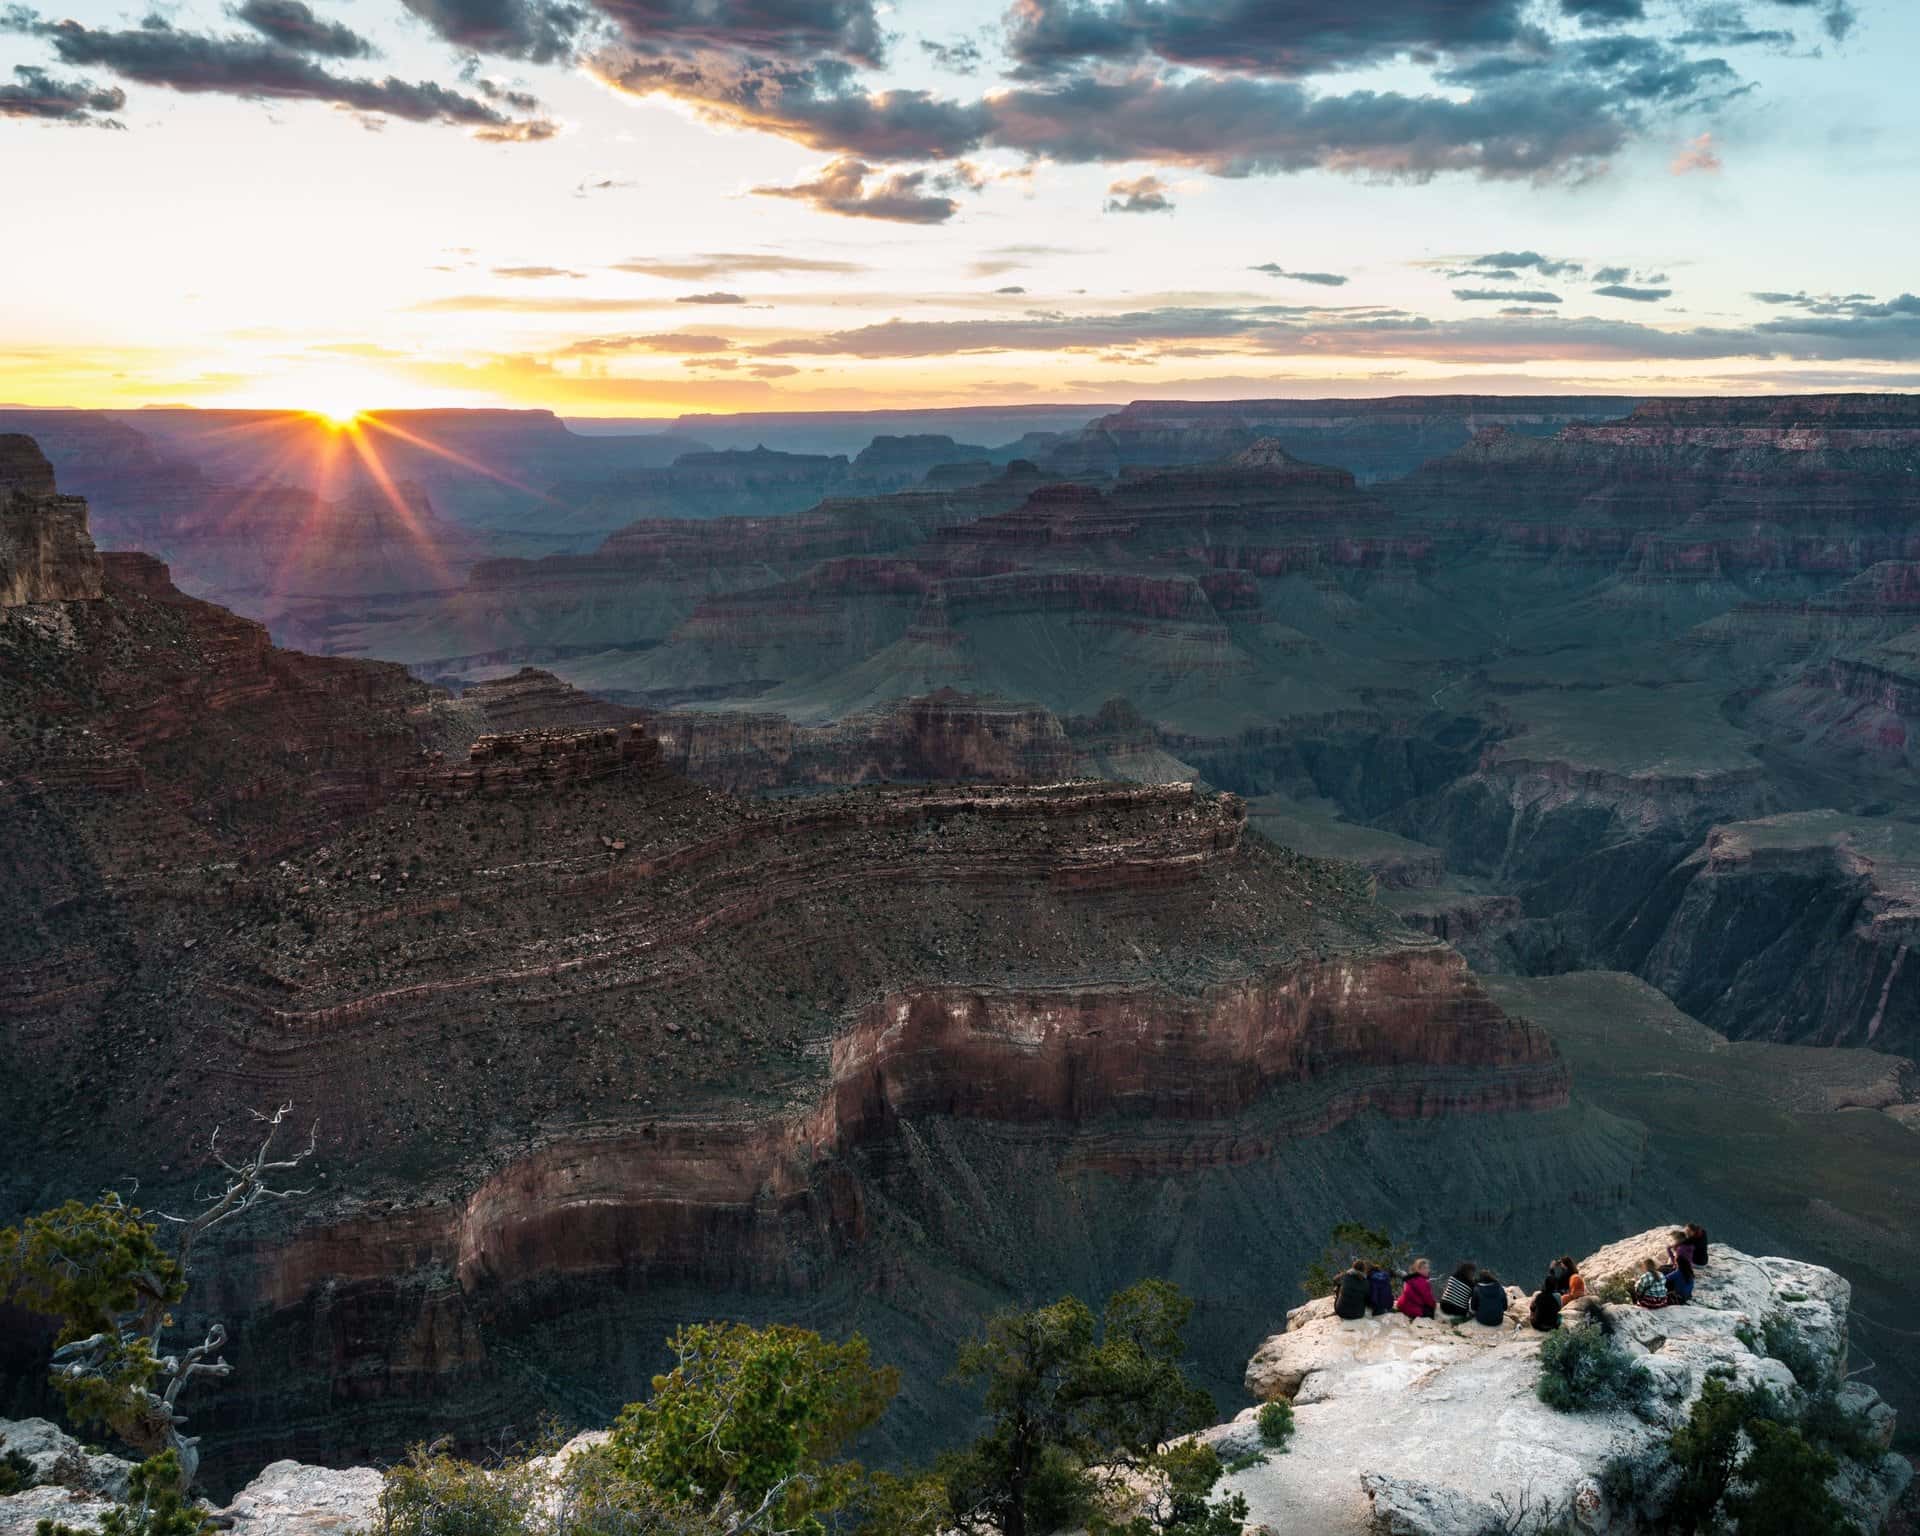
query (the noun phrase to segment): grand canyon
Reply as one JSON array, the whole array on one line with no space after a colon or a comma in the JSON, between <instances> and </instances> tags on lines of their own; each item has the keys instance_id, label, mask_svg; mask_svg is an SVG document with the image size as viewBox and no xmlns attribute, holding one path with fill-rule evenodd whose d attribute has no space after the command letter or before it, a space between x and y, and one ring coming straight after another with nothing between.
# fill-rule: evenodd
<instances>
[{"instance_id":1,"label":"grand canyon","mask_svg":"<svg viewBox=\"0 0 1920 1536\"><path fill-rule=\"evenodd\" d=\"M324 1185L226 1237L191 1308L229 1321L242 1371L199 1410L211 1473L231 1483L273 1456L373 1461L429 1433L473 1438L538 1408L602 1423L642 1389L674 1320L707 1312L858 1327L909 1374L885 1447L904 1455L966 1426L941 1369L988 1302L1172 1275L1199 1298L1198 1367L1223 1399L1326 1228L1356 1214L1518 1266L1543 1226L1593 1244L1682 1208L1809 1260L1854 1268L1853 1324L1894 1404L1911 1402L1920 1361L1897 1332L1920 1115L1920 972L1906 965L1915 901L1901 646L1915 634L1920 403L1897 396L1750 402L1407 401L1118 412L1048 444L924 464L911 485L836 485L805 509L659 508L653 488L602 495L641 514L572 553L485 554L502 518L445 487L400 483L405 528L329 523L327 592L229 590L234 570L294 572L314 507L351 507L367 487L237 484L133 442L124 422L60 415L46 437L5 437L5 647L9 1198L18 1209L140 1169L144 1199L190 1200L206 1112L290 1101L319 1125ZM120 455L250 517L201 521L115 477ZM1314 461L1357 439L1366 466L1440 431L1457 444L1389 477ZM397 591L383 536L459 579ZM15 1411L44 1407L27 1328L10 1351ZM564 430L511 421L494 462ZM1792 1165L1729 1150L1788 1133ZM117 551L73 483L112 502Z\"/></svg>"},{"instance_id":2,"label":"grand canyon","mask_svg":"<svg viewBox=\"0 0 1920 1536\"><path fill-rule=\"evenodd\" d=\"M0 336L0 1536L1910 1536L1920 1509L1920 301L1912 273L1920 9L1869 0L672 0L35 0L0 7L0 126L11 209Z\"/></svg>"}]
</instances>

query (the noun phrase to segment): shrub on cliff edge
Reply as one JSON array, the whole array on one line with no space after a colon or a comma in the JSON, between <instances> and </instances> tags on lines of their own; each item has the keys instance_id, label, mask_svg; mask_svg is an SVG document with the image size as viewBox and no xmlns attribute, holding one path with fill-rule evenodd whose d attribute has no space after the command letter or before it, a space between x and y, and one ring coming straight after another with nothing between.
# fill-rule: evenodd
<instances>
[{"instance_id":1,"label":"shrub on cliff edge","mask_svg":"<svg viewBox=\"0 0 1920 1536\"><path fill-rule=\"evenodd\" d=\"M1536 1388L1539 1399L1554 1410L1569 1413L1602 1412L1622 1408L1638 1413L1648 1405L1654 1392L1651 1374L1599 1327L1561 1328L1547 1336L1539 1351L1540 1373Z\"/></svg>"}]
</instances>

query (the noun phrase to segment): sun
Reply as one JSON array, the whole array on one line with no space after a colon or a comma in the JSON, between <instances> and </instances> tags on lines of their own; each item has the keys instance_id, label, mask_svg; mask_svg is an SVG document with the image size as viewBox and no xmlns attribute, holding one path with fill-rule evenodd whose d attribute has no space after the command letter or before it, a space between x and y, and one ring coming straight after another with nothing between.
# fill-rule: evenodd
<instances>
[{"instance_id":1,"label":"sun","mask_svg":"<svg viewBox=\"0 0 1920 1536\"><path fill-rule=\"evenodd\" d=\"M316 418L333 431L344 431L354 427L364 413L361 408L339 404L309 406L307 413Z\"/></svg>"}]
</instances>

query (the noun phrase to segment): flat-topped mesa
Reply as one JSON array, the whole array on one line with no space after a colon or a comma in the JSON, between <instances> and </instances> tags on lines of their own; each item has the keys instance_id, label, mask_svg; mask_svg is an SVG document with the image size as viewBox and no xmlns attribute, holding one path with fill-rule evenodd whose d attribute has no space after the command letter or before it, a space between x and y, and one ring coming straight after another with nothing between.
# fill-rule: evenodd
<instances>
[{"instance_id":1,"label":"flat-topped mesa","mask_svg":"<svg viewBox=\"0 0 1920 1536\"><path fill-rule=\"evenodd\" d=\"M1052 783L1074 777L1074 750L1057 716L1040 706L979 697L946 688L884 710L858 713L820 726L799 725L780 714L669 712L650 717L648 727L660 741L668 768L713 787L743 793L802 786L847 786L873 781L925 780Z\"/></svg>"},{"instance_id":2,"label":"flat-topped mesa","mask_svg":"<svg viewBox=\"0 0 1920 1536\"><path fill-rule=\"evenodd\" d=\"M1259 1456L1258 1406L1199 1436L1234 1468L1219 1490L1246 1496L1251 1520L1280 1529L1427 1536L1480 1536L1488 1530L1570 1529L1623 1536L1667 1530L1679 1486L1668 1445L1712 1380L1736 1392L1764 1386L1790 1420L1807 1408L1813 1370L1835 1384L1843 1410L1857 1417L1865 1442L1839 1464L1830 1482L1850 1528L1878 1532L1913 1480L1913 1468L1891 1448L1897 1416L1872 1387L1845 1374L1853 1287L1833 1270L1787 1258L1753 1257L1718 1241L1697 1274L1692 1304L1651 1311L1628 1304L1575 1303L1561 1327L1595 1329L1594 1308L1603 1305L1611 1334L1651 1380L1648 1406L1555 1410L1537 1395L1544 1335L1525 1326L1528 1292L1508 1286L1509 1316L1502 1327L1398 1315L1343 1321L1326 1298L1289 1312L1285 1331L1265 1340L1246 1370L1245 1389L1260 1402L1291 1401L1294 1430L1283 1455ZM1663 1226L1606 1246L1579 1263L1589 1293L1629 1284L1649 1257L1665 1264L1673 1230ZM1783 1336L1802 1346L1792 1367L1771 1352L1790 1353ZM1540 1524L1514 1525L1530 1511ZM1472 1433L1461 1433L1464 1403Z\"/></svg>"},{"instance_id":3,"label":"flat-topped mesa","mask_svg":"<svg viewBox=\"0 0 1920 1536\"><path fill-rule=\"evenodd\" d=\"M18 434L0 434L0 607L97 599L101 594L101 565L89 531L87 505L83 497L58 495L53 468L32 438Z\"/></svg>"},{"instance_id":4,"label":"flat-topped mesa","mask_svg":"<svg viewBox=\"0 0 1920 1536\"><path fill-rule=\"evenodd\" d=\"M1920 408L1913 397L1809 397L1772 401L1672 400L1648 403L1620 422L1570 424L1549 440L1495 427L1382 491L1403 516L1428 524L1497 535L1512 554L1612 563L1630 558L1654 572L1663 564L1681 573L1779 568L1826 575L1860 570L1877 560L1920 558L1909 528L1920 507Z\"/></svg>"},{"instance_id":5,"label":"flat-topped mesa","mask_svg":"<svg viewBox=\"0 0 1920 1536\"><path fill-rule=\"evenodd\" d=\"M1365 483L1405 474L1432 457L1455 449L1481 427L1497 424L1544 436L1571 422L1612 419L1627 413L1635 401L1594 397L1405 396L1376 399L1189 401L1140 401L1096 421L1046 450L1042 465L1059 473L1117 475L1128 466L1193 464L1218 459L1266 438L1275 440L1289 453L1310 460L1330 460L1347 466Z\"/></svg>"},{"instance_id":6,"label":"flat-topped mesa","mask_svg":"<svg viewBox=\"0 0 1920 1536\"><path fill-rule=\"evenodd\" d=\"M470 743L465 765L447 765L440 754L431 754L426 766L393 771L385 783L393 789L456 797L532 793L591 781L619 773L648 771L660 766L661 748L637 721L626 726L581 730L542 728L484 735Z\"/></svg>"}]
</instances>

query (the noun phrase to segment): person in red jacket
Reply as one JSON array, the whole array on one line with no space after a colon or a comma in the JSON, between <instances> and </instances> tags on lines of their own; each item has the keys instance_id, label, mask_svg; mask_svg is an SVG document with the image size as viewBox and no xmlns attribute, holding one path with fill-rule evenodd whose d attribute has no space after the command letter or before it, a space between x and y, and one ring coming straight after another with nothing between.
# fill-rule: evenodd
<instances>
[{"instance_id":1,"label":"person in red jacket","mask_svg":"<svg viewBox=\"0 0 1920 1536\"><path fill-rule=\"evenodd\" d=\"M1437 1304L1430 1277L1430 1261L1423 1257L1415 1260L1395 1303L1395 1309L1411 1319L1430 1318L1436 1314Z\"/></svg>"}]
</instances>

